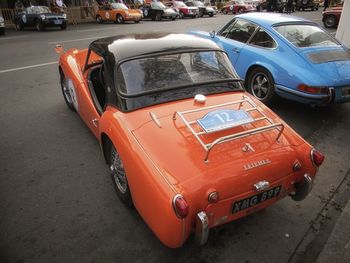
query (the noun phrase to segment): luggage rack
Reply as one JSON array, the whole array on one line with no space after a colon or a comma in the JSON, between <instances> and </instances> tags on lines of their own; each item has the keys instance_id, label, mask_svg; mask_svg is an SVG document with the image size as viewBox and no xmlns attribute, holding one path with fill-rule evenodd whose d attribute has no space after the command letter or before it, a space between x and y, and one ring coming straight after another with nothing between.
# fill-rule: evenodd
<instances>
[{"instance_id":1,"label":"luggage rack","mask_svg":"<svg viewBox=\"0 0 350 263\"><path fill-rule=\"evenodd\" d=\"M204 160L205 163L208 163L209 155L211 151L216 145L234 140L256 134L276 129L278 132L276 139L277 143L284 129L284 124L280 123L275 123L263 113L251 99L247 96L243 95L241 100L234 101L227 103L210 106L192 110L184 111L178 111L174 112L173 116L173 120L177 120L176 119L177 114L182 120L197 140L202 146L205 149L206 153ZM204 143L200 137L204 135L209 133L202 128L201 131L197 132L195 130L192 126L197 124L199 127L197 120L189 121L184 117L184 115L202 111L206 111L210 110L238 104L238 110L240 110L244 103L247 103L250 107L244 110L246 113L255 111L259 113L261 117L253 118L249 123L253 123L259 121L265 120L269 123L264 126L237 133L235 133L218 138L213 141L208 143ZM238 126L242 126L248 123L237 125ZM233 126L228 128L233 128Z\"/></svg>"}]
</instances>

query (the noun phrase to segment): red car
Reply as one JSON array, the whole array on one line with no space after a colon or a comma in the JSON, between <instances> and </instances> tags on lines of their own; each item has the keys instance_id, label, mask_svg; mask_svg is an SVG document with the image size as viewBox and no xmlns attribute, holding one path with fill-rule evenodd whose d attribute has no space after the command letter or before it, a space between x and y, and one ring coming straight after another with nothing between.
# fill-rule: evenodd
<instances>
[{"instance_id":1,"label":"red car","mask_svg":"<svg viewBox=\"0 0 350 263\"><path fill-rule=\"evenodd\" d=\"M242 0L238 0L240 1L231 1L226 4L221 10L222 13L227 14L231 12L233 13L231 14L238 13L252 12L256 10L253 5L249 4L247 4Z\"/></svg>"},{"instance_id":2,"label":"red car","mask_svg":"<svg viewBox=\"0 0 350 263\"><path fill-rule=\"evenodd\" d=\"M173 1L172 4L171 8L172 8L179 13L179 16L181 19L185 17L189 17L194 18L199 16L199 11L198 7L192 6L188 6L184 3L180 1Z\"/></svg>"},{"instance_id":3,"label":"red car","mask_svg":"<svg viewBox=\"0 0 350 263\"><path fill-rule=\"evenodd\" d=\"M325 27L328 28L337 27L339 22L343 7L342 6L339 6L331 8L323 12L323 17L322 21L323 21Z\"/></svg>"}]
</instances>

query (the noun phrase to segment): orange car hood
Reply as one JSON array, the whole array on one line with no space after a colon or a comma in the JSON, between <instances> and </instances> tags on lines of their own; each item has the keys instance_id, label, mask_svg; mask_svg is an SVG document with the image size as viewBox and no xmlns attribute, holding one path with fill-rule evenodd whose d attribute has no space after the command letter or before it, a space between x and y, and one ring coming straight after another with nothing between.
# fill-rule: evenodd
<instances>
[{"instance_id":1,"label":"orange car hood","mask_svg":"<svg viewBox=\"0 0 350 263\"><path fill-rule=\"evenodd\" d=\"M214 147L209 156L208 163L204 162L206 152L178 115L175 121L173 117L175 111L184 111L202 107L194 104L194 99L180 101L162 104L128 113L123 121L128 127L145 152L153 161L166 177L169 183L183 187L187 184L192 186L196 185L200 186L202 182L218 181L225 182L225 178L231 178L235 176L246 176L257 162L267 162L256 170L273 169L277 167L284 167L295 160L296 156L292 149L294 145L302 144L304 141L264 105L259 104L259 108L270 118L275 122L281 122L286 125L279 142L276 142L278 131L274 130L254 135L221 144ZM243 92L208 96L204 107L242 99ZM209 135L209 141L221 136L241 131L241 126L220 132L216 132ZM252 147L249 151L242 150L247 143ZM158 120L158 124L150 117L150 113L154 114ZM198 118L202 117L205 113L199 112ZM281 173L280 176L286 173Z\"/></svg>"}]
</instances>

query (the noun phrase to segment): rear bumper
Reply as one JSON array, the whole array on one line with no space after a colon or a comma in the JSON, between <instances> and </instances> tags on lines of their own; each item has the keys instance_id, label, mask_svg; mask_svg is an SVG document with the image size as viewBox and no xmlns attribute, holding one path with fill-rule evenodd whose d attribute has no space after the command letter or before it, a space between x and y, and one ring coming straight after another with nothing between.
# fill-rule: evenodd
<instances>
[{"instance_id":1,"label":"rear bumper","mask_svg":"<svg viewBox=\"0 0 350 263\"><path fill-rule=\"evenodd\" d=\"M210 205L204 211L200 211L196 216L195 227L195 237L197 245L202 245L206 243L208 239L209 233L209 229L218 225L230 222L262 209L274 203L278 200L289 194L294 201L300 201L306 198L312 189L313 185L313 179L314 177L307 173L305 173L302 180L300 180L292 185L291 184L294 180L291 181L287 180L283 180L275 183L274 185L282 185L282 192L277 198L271 199L265 202L241 211L236 216L230 215L219 215L219 219L215 214L220 210ZM225 208L230 207L234 204L234 200L242 200L243 196L236 198L233 198L229 200L223 200ZM220 202L216 204L220 206ZM251 192L250 194L248 196L251 196ZM271 190L272 188L268 188ZM243 195L246 197L247 195Z\"/></svg>"},{"instance_id":2,"label":"rear bumper","mask_svg":"<svg viewBox=\"0 0 350 263\"><path fill-rule=\"evenodd\" d=\"M330 91L329 94L311 94L303 92L293 89L280 85L275 85L275 91L279 96L299 102L306 104L314 105L319 106L323 106L328 105L332 103L343 103L350 102L350 94L345 97L342 93L342 88L346 87L339 87L329 88Z\"/></svg>"}]
</instances>

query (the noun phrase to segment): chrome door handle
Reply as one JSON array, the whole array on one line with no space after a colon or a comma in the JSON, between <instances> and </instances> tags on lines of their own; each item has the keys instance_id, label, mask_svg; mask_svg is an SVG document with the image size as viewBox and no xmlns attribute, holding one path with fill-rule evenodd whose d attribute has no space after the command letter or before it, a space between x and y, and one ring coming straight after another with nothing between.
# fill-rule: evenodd
<instances>
[{"instance_id":1,"label":"chrome door handle","mask_svg":"<svg viewBox=\"0 0 350 263\"><path fill-rule=\"evenodd\" d=\"M98 127L98 122L99 124L98 118L97 120L96 118L92 120L93 125L96 127Z\"/></svg>"}]
</instances>

